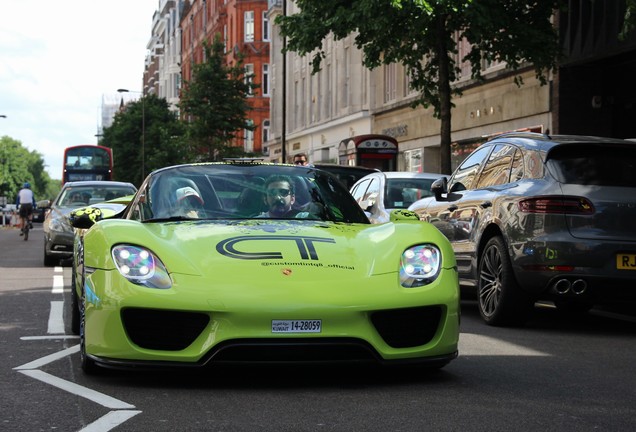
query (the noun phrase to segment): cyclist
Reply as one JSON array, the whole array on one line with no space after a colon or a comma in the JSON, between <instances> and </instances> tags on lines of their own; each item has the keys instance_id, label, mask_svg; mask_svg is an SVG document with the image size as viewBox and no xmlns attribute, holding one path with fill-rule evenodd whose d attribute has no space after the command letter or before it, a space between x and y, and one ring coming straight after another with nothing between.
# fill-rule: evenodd
<instances>
[{"instance_id":1,"label":"cyclist","mask_svg":"<svg viewBox=\"0 0 636 432\"><path fill-rule=\"evenodd\" d=\"M32 229L32 224L31 220L34 209L36 205L35 198L29 182L25 182L22 189L18 192L16 200L16 206L19 210L20 220L20 236L24 235L25 222L26 224L27 222Z\"/></svg>"}]
</instances>

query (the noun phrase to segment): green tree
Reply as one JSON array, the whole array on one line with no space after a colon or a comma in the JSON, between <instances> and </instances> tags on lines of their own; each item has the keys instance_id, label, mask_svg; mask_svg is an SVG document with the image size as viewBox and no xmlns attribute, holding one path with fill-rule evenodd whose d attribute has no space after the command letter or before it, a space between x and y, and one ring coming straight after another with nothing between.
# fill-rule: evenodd
<instances>
[{"instance_id":1,"label":"green tree","mask_svg":"<svg viewBox=\"0 0 636 432\"><path fill-rule=\"evenodd\" d=\"M0 184L1 188L0 195L7 197L9 203L15 202L17 193L22 187L25 182L29 182L37 200L51 198L48 194L53 183L45 169L45 163L42 154L36 151L30 151L22 145L20 141L11 138L7 136L3 136L0 140Z\"/></svg>"},{"instance_id":2,"label":"green tree","mask_svg":"<svg viewBox=\"0 0 636 432\"><path fill-rule=\"evenodd\" d=\"M622 29L619 35L619 39L623 40L636 29L636 0L626 0L626 8L625 17Z\"/></svg>"},{"instance_id":3,"label":"green tree","mask_svg":"<svg viewBox=\"0 0 636 432\"><path fill-rule=\"evenodd\" d=\"M451 84L458 78L459 68L454 56L457 52L457 36L465 38L474 48L463 60L470 62L473 79L481 79L481 66L484 61L504 61L513 72L531 64L542 84L547 82L547 72L556 68L560 51L557 33L550 20L560 0L531 1L523 0L295 0L301 12L287 16L279 16L275 22L281 26L281 34L287 37L287 50L303 55L311 54L314 73L318 71L324 55L323 41L330 32L337 41L355 32L355 44L363 53L365 66L372 69L383 64L402 63L409 72L412 88L421 94L413 106L434 107L434 116L440 119L440 171L448 175L451 171L451 119L452 97L461 95L461 90ZM523 84L518 76L516 84Z\"/></svg>"},{"instance_id":4,"label":"green tree","mask_svg":"<svg viewBox=\"0 0 636 432\"><path fill-rule=\"evenodd\" d=\"M128 103L121 111L117 113L111 126L104 129L100 144L113 149L114 169L115 180L130 182L140 187L145 175L154 170L166 166L189 162L192 158L183 142L184 129L182 124L170 110L166 100L151 94L143 96L140 100Z\"/></svg>"},{"instance_id":5,"label":"green tree","mask_svg":"<svg viewBox=\"0 0 636 432\"><path fill-rule=\"evenodd\" d=\"M188 136L197 154L197 160L201 161L220 160L225 157L241 156L245 154L242 148L233 145L233 141L242 136L243 130L254 130L255 126L249 120L247 115L251 108L247 100L248 96L257 86L246 77L241 58L233 65L228 65L225 60L224 45L217 34L212 44L204 43L205 61L194 66L191 81L185 81L181 92L180 107L188 120Z\"/></svg>"}]
</instances>

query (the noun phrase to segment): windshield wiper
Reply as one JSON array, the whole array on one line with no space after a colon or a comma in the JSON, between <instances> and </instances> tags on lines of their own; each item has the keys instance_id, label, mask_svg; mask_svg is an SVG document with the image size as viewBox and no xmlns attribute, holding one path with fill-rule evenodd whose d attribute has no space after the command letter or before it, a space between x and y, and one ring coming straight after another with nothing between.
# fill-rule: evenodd
<instances>
[{"instance_id":1,"label":"windshield wiper","mask_svg":"<svg viewBox=\"0 0 636 432\"><path fill-rule=\"evenodd\" d=\"M195 221L202 220L199 218L193 218L185 216L171 216L169 217L160 218L156 218L148 219L141 222L146 223L168 222L182 221Z\"/></svg>"}]
</instances>

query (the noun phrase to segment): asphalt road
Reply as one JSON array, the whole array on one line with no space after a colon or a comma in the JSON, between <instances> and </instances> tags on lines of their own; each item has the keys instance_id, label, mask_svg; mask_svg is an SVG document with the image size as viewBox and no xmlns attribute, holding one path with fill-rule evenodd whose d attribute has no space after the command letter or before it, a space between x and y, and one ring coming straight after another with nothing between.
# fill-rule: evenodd
<instances>
[{"instance_id":1,"label":"asphalt road","mask_svg":"<svg viewBox=\"0 0 636 432\"><path fill-rule=\"evenodd\" d=\"M0 415L0 430L5 431L324 431L631 431L636 430L636 379L634 355L636 351L636 319L632 316L598 310L574 320L561 316L551 307L538 307L528 326L518 329L488 327L480 321L474 302L463 302L460 357L439 372L429 373L416 369L398 369L317 367L221 368L190 372L176 371L144 373L110 372L97 376L84 376L78 366L77 339L68 333L69 267L43 268L43 244L41 226L37 224L28 242L21 241L17 229L0 229Z\"/></svg>"}]
</instances>

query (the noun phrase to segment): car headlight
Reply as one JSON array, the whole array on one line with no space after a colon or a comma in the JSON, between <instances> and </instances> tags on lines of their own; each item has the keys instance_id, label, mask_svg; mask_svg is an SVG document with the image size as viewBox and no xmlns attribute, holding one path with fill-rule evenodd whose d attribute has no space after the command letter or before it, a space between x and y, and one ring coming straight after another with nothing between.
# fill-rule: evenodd
<instances>
[{"instance_id":1,"label":"car headlight","mask_svg":"<svg viewBox=\"0 0 636 432\"><path fill-rule=\"evenodd\" d=\"M49 229L52 231L64 233L73 233L73 229L68 220L69 219L59 217L57 218L52 218L49 224Z\"/></svg>"},{"instance_id":2,"label":"car headlight","mask_svg":"<svg viewBox=\"0 0 636 432\"><path fill-rule=\"evenodd\" d=\"M170 277L163 263L150 251L141 247L129 245L119 245L112 248L112 257L119 273L132 283L150 288L165 289L170 288L172 284Z\"/></svg>"},{"instance_id":3,"label":"car headlight","mask_svg":"<svg viewBox=\"0 0 636 432\"><path fill-rule=\"evenodd\" d=\"M441 253L439 249L433 245L429 244L425 244L411 247L405 250L401 257L399 277L401 285L406 288L424 286L434 281L439 274L441 266Z\"/></svg>"}]
</instances>

